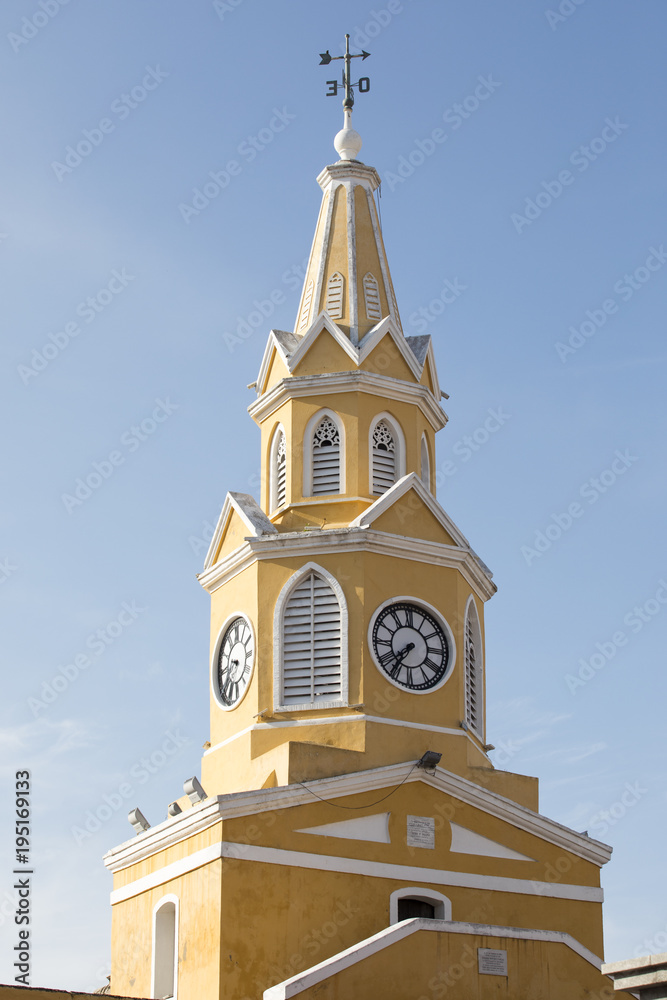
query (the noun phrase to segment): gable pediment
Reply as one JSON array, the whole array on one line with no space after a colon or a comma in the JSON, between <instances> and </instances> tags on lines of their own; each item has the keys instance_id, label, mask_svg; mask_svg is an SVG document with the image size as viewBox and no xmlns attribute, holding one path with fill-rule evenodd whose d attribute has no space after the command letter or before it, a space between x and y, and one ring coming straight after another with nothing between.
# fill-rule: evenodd
<instances>
[{"instance_id":1,"label":"gable pediment","mask_svg":"<svg viewBox=\"0 0 667 1000\"><path fill-rule=\"evenodd\" d=\"M252 496L243 493L229 492L226 497L204 564L204 572L244 544L245 539L249 536L259 537L268 534L277 534L277 529L266 516Z\"/></svg>"}]
</instances>

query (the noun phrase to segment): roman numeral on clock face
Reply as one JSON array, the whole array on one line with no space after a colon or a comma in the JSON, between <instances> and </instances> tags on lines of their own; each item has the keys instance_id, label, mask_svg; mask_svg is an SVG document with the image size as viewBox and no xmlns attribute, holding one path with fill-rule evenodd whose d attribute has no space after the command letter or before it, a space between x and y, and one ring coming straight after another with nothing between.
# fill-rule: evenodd
<instances>
[{"instance_id":1,"label":"roman numeral on clock face","mask_svg":"<svg viewBox=\"0 0 667 1000\"><path fill-rule=\"evenodd\" d=\"M422 605L400 600L386 606L376 614L372 629L371 646L376 664L393 683L410 691L427 691L439 685L447 675L450 659L449 629L439 620L435 612Z\"/></svg>"}]
</instances>

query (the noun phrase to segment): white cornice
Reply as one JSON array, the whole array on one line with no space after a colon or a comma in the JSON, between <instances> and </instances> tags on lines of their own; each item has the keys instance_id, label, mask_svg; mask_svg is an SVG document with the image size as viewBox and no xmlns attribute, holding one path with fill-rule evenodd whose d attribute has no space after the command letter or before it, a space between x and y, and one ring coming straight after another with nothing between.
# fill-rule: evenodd
<instances>
[{"instance_id":1,"label":"white cornice","mask_svg":"<svg viewBox=\"0 0 667 1000\"><path fill-rule=\"evenodd\" d=\"M473 782L440 768L432 774L416 769L413 761L363 771L315 780L305 786L300 784L232 793L211 798L108 852L104 859L106 867L115 872L185 839L221 820L258 814L313 802L315 797L333 799L410 782L422 782L471 806L599 866L608 862L612 850L609 846L570 829Z\"/></svg>"},{"instance_id":2,"label":"white cornice","mask_svg":"<svg viewBox=\"0 0 667 1000\"><path fill-rule=\"evenodd\" d=\"M248 408L249 415L259 424L290 399L310 396L317 397L327 394L349 391L358 391L385 398L417 405L436 432L447 424L448 417L428 387L372 372L358 370L346 372L326 373L307 376L295 376L282 379L255 400Z\"/></svg>"},{"instance_id":3,"label":"white cornice","mask_svg":"<svg viewBox=\"0 0 667 1000\"><path fill-rule=\"evenodd\" d=\"M361 551L458 569L470 586L484 602L494 595L497 589L486 569L471 549L359 527L283 533L246 539L245 543L225 558L200 574L198 580L207 592L212 593L256 561L267 559L314 556L325 555L333 551Z\"/></svg>"}]
</instances>

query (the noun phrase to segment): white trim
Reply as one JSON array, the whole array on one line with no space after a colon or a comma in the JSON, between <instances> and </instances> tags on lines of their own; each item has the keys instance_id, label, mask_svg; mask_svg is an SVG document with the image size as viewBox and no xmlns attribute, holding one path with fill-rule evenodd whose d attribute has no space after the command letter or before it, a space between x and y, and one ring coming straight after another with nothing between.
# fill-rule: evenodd
<instances>
[{"instance_id":1,"label":"white trim","mask_svg":"<svg viewBox=\"0 0 667 1000\"><path fill-rule=\"evenodd\" d=\"M494 891L548 898L567 899L599 903L603 901L603 890L598 887L487 875L380 862L322 854L294 851L245 843L221 841L112 892L111 897L112 904L120 902L160 885L221 857L297 868L395 880L412 883L416 881L429 884L488 891Z\"/></svg>"},{"instance_id":2,"label":"white trim","mask_svg":"<svg viewBox=\"0 0 667 1000\"><path fill-rule=\"evenodd\" d=\"M179 897L173 894L167 894L158 901L153 908L152 919L152 944L151 967L151 997L156 997L156 985L155 981L156 971L157 918L159 909L168 904L174 904L174 942L173 995L173 1000L177 1000L178 994L178 973L179 951L179 914L180 904Z\"/></svg>"},{"instance_id":3,"label":"white trim","mask_svg":"<svg viewBox=\"0 0 667 1000\"><path fill-rule=\"evenodd\" d=\"M536 859L516 851L497 841L486 837L466 827L450 821L451 839L449 849L450 853L460 853L473 856L491 857L509 860L515 860L527 862L536 862Z\"/></svg>"},{"instance_id":4,"label":"white trim","mask_svg":"<svg viewBox=\"0 0 667 1000\"><path fill-rule=\"evenodd\" d=\"M223 711L232 711L240 705L248 692L253 677L257 654L256 634L251 619L243 612L237 612L228 616L218 634L211 659L210 676L211 693L217 706ZM250 674L241 696L234 705L225 705L220 698L219 687L217 680L217 662L223 637L230 624L238 618L243 619L249 626L252 638L252 647L253 653Z\"/></svg>"},{"instance_id":5,"label":"white trim","mask_svg":"<svg viewBox=\"0 0 667 1000\"><path fill-rule=\"evenodd\" d=\"M257 423L261 423L286 402L292 399L312 396L318 399L327 394L355 391L377 396L385 400L390 399L419 406L420 410L436 432L446 425L448 418L429 388L417 382L413 384L393 377L369 371L349 371L287 377L274 384L270 389L256 398L248 408L248 413ZM349 339L344 338L350 349L355 349Z\"/></svg>"},{"instance_id":6,"label":"white trim","mask_svg":"<svg viewBox=\"0 0 667 1000\"><path fill-rule=\"evenodd\" d=\"M282 423L278 421L271 435L268 453L268 468L269 472L268 495L268 508L272 515L288 505L287 486L287 472L289 468L289 458L287 452L287 437ZM285 443L285 501L281 504L277 503L278 485L277 452L281 434L283 435Z\"/></svg>"},{"instance_id":7,"label":"white trim","mask_svg":"<svg viewBox=\"0 0 667 1000\"><path fill-rule=\"evenodd\" d=\"M347 551L372 553L385 556L458 569L468 584L484 602L497 592L490 572L471 549L365 528L343 528L303 532L282 533L277 537L248 538L242 546L198 576L201 584L210 594L258 560L310 556L319 556Z\"/></svg>"},{"instance_id":8,"label":"white trim","mask_svg":"<svg viewBox=\"0 0 667 1000\"><path fill-rule=\"evenodd\" d=\"M330 837L357 841L390 844L389 824L390 812L378 814L373 814L296 830L293 832L310 835Z\"/></svg>"},{"instance_id":9,"label":"white trim","mask_svg":"<svg viewBox=\"0 0 667 1000\"><path fill-rule=\"evenodd\" d=\"M395 445L395 483L406 474L406 448L405 437L401 425L393 415L386 411L382 411L372 419L369 426L368 443L369 487L369 496L376 496L373 487L374 472L373 457L373 437L375 429L378 423L383 420L389 425L394 435Z\"/></svg>"},{"instance_id":10,"label":"white trim","mask_svg":"<svg viewBox=\"0 0 667 1000\"><path fill-rule=\"evenodd\" d=\"M421 782L497 818L542 840L555 845L600 867L609 861L612 851L611 847L571 829L478 784L437 766L433 774L414 768L414 762L407 762L311 781L306 789L300 784L232 793L207 799L177 816L167 820L134 837L108 852L104 858L105 867L114 872L124 869L204 830L225 818L254 815L313 802L312 791L327 800L391 787L402 783Z\"/></svg>"},{"instance_id":11,"label":"white trim","mask_svg":"<svg viewBox=\"0 0 667 1000\"><path fill-rule=\"evenodd\" d=\"M289 371L289 356L284 347L278 339L276 335L276 331L272 329L269 334L260 366L256 384L257 394L260 395L264 390L273 357L274 349L278 354Z\"/></svg>"},{"instance_id":12,"label":"white trim","mask_svg":"<svg viewBox=\"0 0 667 1000\"><path fill-rule=\"evenodd\" d=\"M288 1000L349 968L411 935L420 931L453 934L461 934L518 940L537 941L564 945L599 971L601 967L601 959L566 932L424 919L414 919L393 925L283 982L264 991L262 1000Z\"/></svg>"},{"instance_id":13,"label":"white trim","mask_svg":"<svg viewBox=\"0 0 667 1000\"><path fill-rule=\"evenodd\" d=\"M453 674L456 660L456 645L453 633L442 612L423 599L406 595L390 597L375 609L371 617L367 632L367 641L373 662L385 681L387 681L404 693L419 695L429 695L441 688ZM449 656L447 666L443 677L433 686L423 690L414 690L392 679L383 668L377 659L373 641L373 630L378 616L388 607L398 602L405 602L420 606L427 610L443 628L449 645Z\"/></svg>"},{"instance_id":14,"label":"white trim","mask_svg":"<svg viewBox=\"0 0 667 1000\"><path fill-rule=\"evenodd\" d=\"M252 537L259 537L264 534L278 534L278 530L269 520L250 495L233 492L227 492L220 516L204 562L204 572L213 567L216 554L235 510L247 527Z\"/></svg>"},{"instance_id":15,"label":"white trim","mask_svg":"<svg viewBox=\"0 0 667 1000\"><path fill-rule=\"evenodd\" d=\"M321 310L304 333L298 347L287 359L287 365L290 375L294 372L319 336L326 330L351 359L358 365L358 351L349 338L331 318L326 310ZM256 406L262 397L258 398L252 406ZM321 375L309 376L320 380Z\"/></svg>"},{"instance_id":16,"label":"white trim","mask_svg":"<svg viewBox=\"0 0 667 1000\"><path fill-rule=\"evenodd\" d=\"M589 886L496 876L388 863L287 850L256 845L222 842L222 856L243 860L306 869L405 881L419 881L437 885L512 893L524 895L595 902L603 902L603 892L601 888Z\"/></svg>"},{"instance_id":17,"label":"white trim","mask_svg":"<svg viewBox=\"0 0 667 1000\"><path fill-rule=\"evenodd\" d=\"M421 900L433 904L436 910L435 919L447 921L452 921L452 904L448 897L430 888L418 887L403 887L392 892L390 896L390 925L398 923L398 903L400 899L408 898Z\"/></svg>"},{"instance_id":18,"label":"white trim","mask_svg":"<svg viewBox=\"0 0 667 1000\"><path fill-rule=\"evenodd\" d=\"M485 688L485 661L480 618L473 595L470 594L466 603L464 618L464 717L467 724L484 745L485 741L486 719L485 706L486 693ZM475 726L468 715L467 692L467 677L468 665L465 655L466 633L471 605L474 613L473 624L473 632L478 644L478 659L476 663L476 675L478 707L478 716L479 724Z\"/></svg>"},{"instance_id":19,"label":"white trim","mask_svg":"<svg viewBox=\"0 0 667 1000\"><path fill-rule=\"evenodd\" d=\"M390 313L402 334L402 326L389 269L378 217L377 207L371 191L367 192L371 222L375 238L375 243L377 247L383 281L385 286L385 293Z\"/></svg>"},{"instance_id":20,"label":"white trim","mask_svg":"<svg viewBox=\"0 0 667 1000\"><path fill-rule=\"evenodd\" d=\"M350 338L353 344L357 344L359 339L359 315L357 277L356 232L356 206L355 189L358 185L347 179L344 184L346 198L347 220L347 239L348 259ZM361 187L366 186L362 182Z\"/></svg>"},{"instance_id":21,"label":"white trim","mask_svg":"<svg viewBox=\"0 0 667 1000\"><path fill-rule=\"evenodd\" d=\"M315 430L321 421L327 417L334 423L338 430L340 439L339 454L339 490L333 496L345 493L346 479L346 467L345 428L342 418L334 411L328 408L321 408L309 419L304 432L302 449L303 461L303 497L311 497L313 486L313 437Z\"/></svg>"},{"instance_id":22,"label":"white trim","mask_svg":"<svg viewBox=\"0 0 667 1000\"><path fill-rule=\"evenodd\" d=\"M273 691L274 711L289 712L347 707L348 703L348 609L343 589L333 575L317 563L309 562L289 578L281 590L275 605L273 630L274 648L274 686ZM302 579L313 572L322 578L332 589L338 601L341 617L341 697L328 701L282 706L283 678L283 612L292 592Z\"/></svg>"},{"instance_id":23,"label":"white trim","mask_svg":"<svg viewBox=\"0 0 667 1000\"><path fill-rule=\"evenodd\" d=\"M216 843L170 864L111 892L110 901L112 906L178 878L208 863L218 860L222 857L221 843ZM218 816L215 821L220 821Z\"/></svg>"},{"instance_id":24,"label":"white trim","mask_svg":"<svg viewBox=\"0 0 667 1000\"><path fill-rule=\"evenodd\" d=\"M335 205L335 189L333 185L327 190L323 189L323 204L324 198L328 197L324 227L319 249L319 260L317 264L317 271L315 277L315 286L313 298L314 305L317 310L322 299L324 276L327 258L327 252L330 242L330 237ZM308 274L314 262L315 242L314 240L308 267ZM317 238L317 229L314 237Z\"/></svg>"},{"instance_id":25,"label":"white trim","mask_svg":"<svg viewBox=\"0 0 667 1000\"><path fill-rule=\"evenodd\" d=\"M420 478L427 489L431 492L431 469L432 465L430 455L430 451L427 433L423 431L420 446ZM426 468L424 465L424 452L426 456Z\"/></svg>"}]
</instances>

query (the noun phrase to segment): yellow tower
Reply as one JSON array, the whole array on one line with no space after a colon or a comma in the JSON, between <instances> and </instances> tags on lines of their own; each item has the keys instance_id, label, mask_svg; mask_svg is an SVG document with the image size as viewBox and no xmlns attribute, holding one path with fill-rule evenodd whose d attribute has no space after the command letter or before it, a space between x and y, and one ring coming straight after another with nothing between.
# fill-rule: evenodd
<instances>
[{"instance_id":1,"label":"yellow tower","mask_svg":"<svg viewBox=\"0 0 667 1000\"><path fill-rule=\"evenodd\" d=\"M375 205L378 173L357 159L362 141L350 125L350 104L335 144L341 159L321 171L322 202L294 329L270 332L249 412L261 429L261 506L249 495L229 492L199 580L211 597L211 732L199 782L192 778L165 822L147 830L135 815L139 836L109 852L104 861L114 874L112 994L186 999L440 997L579 998L613 994L599 970L602 948L600 869L611 849L538 814L537 779L495 770L486 753L484 603L496 592L491 573L435 498L435 435L446 423L430 337L404 336Z\"/></svg>"}]
</instances>

